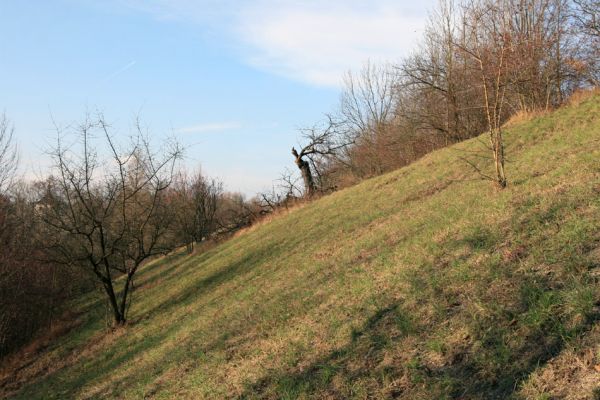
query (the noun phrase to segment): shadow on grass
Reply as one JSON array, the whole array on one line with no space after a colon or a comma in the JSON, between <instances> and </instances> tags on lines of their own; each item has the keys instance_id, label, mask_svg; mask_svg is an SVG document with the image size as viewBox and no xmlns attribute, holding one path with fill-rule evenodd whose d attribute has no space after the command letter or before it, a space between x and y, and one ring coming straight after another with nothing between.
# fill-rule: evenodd
<instances>
[{"instance_id":1,"label":"shadow on grass","mask_svg":"<svg viewBox=\"0 0 600 400\"><path fill-rule=\"evenodd\" d=\"M185 323L185 319L180 319L170 324L166 325L166 329L154 331L142 339L128 336L128 332L114 338L114 342L109 338L105 348L83 356L85 360L80 360L48 375L35 383L23 388L18 398L35 398L34 393L44 393L45 398L73 398L82 395L81 388L94 386L94 382L113 382L113 386L106 386L103 393L97 393L99 397L109 396L120 390L126 385L132 382L125 382L129 378L139 377L137 373L116 377L112 376L118 368L122 367L137 357L169 340ZM254 269L273 247L267 245L233 262L194 282L181 291L144 314L143 319L153 319L159 314L168 314L193 301L206 292L236 277L238 278ZM86 320L88 328L97 325L102 309L102 300L98 299L87 306L88 312ZM145 281L159 279L174 279L176 270L181 272L181 265L174 268L166 268ZM175 260L181 259L182 255L174 255ZM97 316L92 319L92 310ZM153 269L160 268L153 265Z\"/></svg>"},{"instance_id":2,"label":"shadow on grass","mask_svg":"<svg viewBox=\"0 0 600 400\"><path fill-rule=\"evenodd\" d=\"M114 339L122 342L117 345L113 345L102 353L87 355L85 361L76 363L75 366L67 367L49 376L42 381L25 388L19 393L19 397L24 399L37 398L33 394L44 393L44 399L59 399L84 397L81 388L93 386L94 382L101 382L106 384L105 392L95 394L94 398L107 396L114 393L122 384L122 380L114 375L116 369L133 360L136 356L140 356L146 351L159 345L179 329L179 324L172 324L158 334L145 337L141 340L129 340L126 336L124 340L120 337ZM115 384L109 385L110 380L115 380Z\"/></svg>"},{"instance_id":3,"label":"shadow on grass","mask_svg":"<svg viewBox=\"0 0 600 400\"><path fill-rule=\"evenodd\" d=\"M383 350L395 342L416 332L415 323L401 308L399 304L392 304L377 311L365 322L362 328L352 332L350 343L346 346L334 351L318 360L308 367L301 370L280 372L267 376L251 386L241 395L239 399L266 398L292 399L304 395L315 398L323 397L328 398L347 398L352 394L350 389L351 383L374 373L381 361ZM343 387L335 387L331 384L335 378L338 382L342 380L348 384ZM387 368L380 372L386 372Z\"/></svg>"},{"instance_id":4,"label":"shadow on grass","mask_svg":"<svg viewBox=\"0 0 600 400\"><path fill-rule=\"evenodd\" d=\"M274 372L247 387L239 399L281 399L314 398L342 399L355 398L409 398L462 399L502 399L515 398L520 384L534 371L559 354L569 342L589 330L600 318L598 313L588 315L582 323L570 330L565 329L565 321L543 310L551 310L555 305L548 294L554 291L538 280L532 279L523 283L521 309L512 314L498 315L480 321L470 320L466 324L471 332L463 347L446 349L451 355L446 354L444 361L436 363L427 358L427 341L439 326L419 326L419 320L402 309L401 303L383 307L366 320L362 328L353 332L347 345L325 355L306 367L295 366L283 371ZM540 312L545 316L532 322ZM522 332L526 332L525 338L518 340ZM517 323L510 321L516 315Z\"/></svg>"},{"instance_id":5,"label":"shadow on grass","mask_svg":"<svg viewBox=\"0 0 600 400\"><path fill-rule=\"evenodd\" d=\"M245 252L244 256L218 269L209 275L199 279L188 285L184 289L142 315L144 319L153 318L155 315L168 313L176 309L194 302L197 298L221 285L226 283L234 279L240 280L240 278L254 271L257 266L261 265L267 255L271 257L279 251L273 246L263 246L252 252ZM186 279L184 275L181 279Z\"/></svg>"}]
</instances>

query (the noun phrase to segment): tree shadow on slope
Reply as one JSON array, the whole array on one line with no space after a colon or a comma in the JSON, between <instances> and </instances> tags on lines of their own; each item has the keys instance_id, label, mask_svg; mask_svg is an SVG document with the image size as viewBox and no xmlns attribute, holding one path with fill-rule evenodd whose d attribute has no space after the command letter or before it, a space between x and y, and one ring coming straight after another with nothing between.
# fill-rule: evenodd
<instances>
[{"instance_id":1,"label":"tree shadow on slope","mask_svg":"<svg viewBox=\"0 0 600 400\"><path fill-rule=\"evenodd\" d=\"M60 398L82 396L81 390L92 385L99 387L107 382L113 382L112 387L105 387L106 392L96 395L107 396L123 388L128 383L119 377L114 375L114 371L130 362L137 357L167 341L183 327L189 314L185 313L183 317L165 325L165 329L153 330L142 338L128 336L129 325L115 332L100 336L97 341L105 343L99 347L89 349L81 355L76 353L86 348L73 348L71 354L67 356L60 370L53 371L40 380L23 388L19 398L35 398L34 393L44 393L45 398ZM187 304L194 302L200 296L224 283L248 273L254 269L269 251L270 246L266 246L218 269L207 276L197 280L142 315L131 319L132 324L151 324L158 315L169 315ZM172 271L167 270L157 273L165 277L171 275ZM137 375L125 374L133 379ZM99 303L94 303L96 309Z\"/></svg>"},{"instance_id":2,"label":"tree shadow on slope","mask_svg":"<svg viewBox=\"0 0 600 400\"><path fill-rule=\"evenodd\" d=\"M235 279L240 281L241 285L243 277L253 272L259 266L263 263L266 257L272 257L280 251L274 246L267 245L259 248L251 252L247 252L241 257L219 268L210 274L199 279L194 277L194 281L187 285L180 291L174 294L165 301L146 312L141 317L144 319L149 319L159 314L167 314L176 309L192 303L202 296L220 286Z\"/></svg>"},{"instance_id":3,"label":"tree shadow on slope","mask_svg":"<svg viewBox=\"0 0 600 400\"><path fill-rule=\"evenodd\" d=\"M600 317L597 313L590 315L576 327L567 332L563 323L547 314L544 320L532 323L529 319L542 307L549 306L550 289L532 279L524 283L521 315L517 317L518 322L511 321L509 315L465 323L469 332L463 339L463 343L440 351L441 357L432 361L432 344L436 329L444 329L445 321L438 321L437 327L420 325L419 318L406 312L399 303L382 308L367 319L362 328L353 332L347 345L331 352L306 366L295 366L283 371L274 372L247 387L239 399L281 399L314 398L342 399L357 398L386 398L487 399L500 399L515 398L519 385L535 370L560 353L571 340L589 330ZM523 331L527 337L516 340Z\"/></svg>"},{"instance_id":4,"label":"tree shadow on slope","mask_svg":"<svg viewBox=\"0 0 600 400\"><path fill-rule=\"evenodd\" d=\"M409 336L415 332L415 322L401 308L398 304L393 304L377 311L366 321L361 329L352 331L350 343L346 346L334 351L314 362L308 367L269 375L247 388L246 392L240 396L241 399L264 398L274 398L289 399L301 397L307 395L311 397L318 396L333 398L348 398L352 393L351 382L367 377L376 369L380 369L379 365L386 347ZM385 373L388 369L384 368L381 372Z\"/></svg>"},{"instance_id":5,"label":"tree shadow on slope","mask_svg":"<svg viewBox=\"0 0 600 400\"><path fill-rule=\"evenodd\" d=\"M102 384L116 379L115 370L129 362L146 351L157 346L175 332L180 327L176 323L156 334L139 339L126 337L127 331L108 334L115 335L113 340L110 336L105 337L106 344L99 344L99 348L91 348L89 353L79 354L74 353L69 356L73 361L65 361L67 365L37 382L32 383L21 391L15 398L32 399L43 392L43 399L56 399L84 397L82 390L92 384ZM127 330L126 326L120 329ZM101 395L106 396L108 392Z\"/></svg>"}]
</instances>

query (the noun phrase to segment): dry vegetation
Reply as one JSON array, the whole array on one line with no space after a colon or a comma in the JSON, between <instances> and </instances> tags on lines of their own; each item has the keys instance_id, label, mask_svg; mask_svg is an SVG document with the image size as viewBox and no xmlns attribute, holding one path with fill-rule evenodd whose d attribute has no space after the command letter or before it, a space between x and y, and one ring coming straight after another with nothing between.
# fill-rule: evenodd
<instances>
[{"instance_id":1,"label":"dry vegetation","mask_svg":"<svg viewBox=\"0 0 600 400\"><path fill-rule=\"evenodd\" d=\"M105 306L92 296L81 298L74 307L81 312L80 326L39 353L32 364L3 372L13 378L2 392L16 399L55 398L281 398L524 399L598 399L600 387L600 284L600 161L600 99L596 96L505 129L512 181L504 191L490 185L458 158L482 145L477 138L431 153L414 164L294 209L200 254L190 255L183 251L142 267L128 324L115 330L104 329ZM484 171L494 167L483 160L480 166Z\"/></svg>"}]
</instances>

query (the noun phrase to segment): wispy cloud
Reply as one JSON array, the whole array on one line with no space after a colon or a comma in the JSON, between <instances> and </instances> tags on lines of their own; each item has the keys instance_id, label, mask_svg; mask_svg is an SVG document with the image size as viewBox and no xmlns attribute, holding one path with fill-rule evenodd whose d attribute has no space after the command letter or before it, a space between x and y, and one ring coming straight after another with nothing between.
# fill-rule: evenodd
<instances>
[{"instance_id":1,"label":"wispy cloud","mask_svg":"<svg viewBox=\"0 0 600 400\"><path fill-rule=\"evenodd\" d=\"M208 133L219 132L238 129L243 126L238 122L229 121L231 122L220 122L204 123L196 125L185 127L180 128L176 130L179 133L186 133L190 134L197 133Z\"/></svg>"},{"instance_id":2,"label":"wispy cloud","mask_svg":"<svg viewBox=\"0 0 600 400\"><path fill-rule=\"evenodd\" d=\"M245 55L248 62L257 67L287 77L317 85L336 86L340 84L342 76L348 69L357 69L368 60L376 61L395 61L408 54L415 45L422 32L426 19L425 15L417 15L404 10L398 5L386 0L369 2L369 8L353 2L332 1L321 4L312 3L306 4L290 3L284 6L244 10L240 16L240 23L236 29L237 37L249 45L249 50Z\"/></svg>"},{"instance_id":3,"label":"wispy cloud","mask_svg":"<svg viewBox=\"0 0 600 400\"><path fill-rule=\"evenodd\" d=\"M327 1L307 0L302 1L258 0L245 2L228 0L126 0L129 7L154 15L159 20L180 20L196 24L202 29L216 32L238 52L243 61L252 66L278 75L320 86L336 86L340 84L342 75L350 69L357 69L368 60L377 61L395 61L408 54L422 34L427 17L426 7L434 4L435 0L332 0Z\"/></svg>"}]
</instances>

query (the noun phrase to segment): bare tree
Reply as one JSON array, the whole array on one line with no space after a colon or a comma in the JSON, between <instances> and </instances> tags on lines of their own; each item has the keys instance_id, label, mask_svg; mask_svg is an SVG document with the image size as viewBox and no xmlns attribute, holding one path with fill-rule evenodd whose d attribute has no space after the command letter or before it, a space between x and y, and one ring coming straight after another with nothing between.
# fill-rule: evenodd
<instances>
[{"instance_id":1,"label":"bare tree","mask_svg":"<svg viewBox=\"0 0 600 400\"><path fill-rule=\"evenodd\" d=\"M600 2L597 0L572 0L576 6L574 15L579 22L581 27L585 29L587 34L600 38Z\"/></svg>"},{"instance_id":2,"label":"bare tree","mask_svg":"<svg viewBox=\"0 0 600 400\"><path fill-rule=\"evenodd\" d=\"M13 138L14 132L14 128L4 113L0 117L0 194L4 192L9 184L12 180L16 171L17 165L17 153Z\"/></svg>"},{"instance_id":3,"label":"bare tree","mask_svg":"<svg viewBox=\"0 0 600 400\"><path fill-rule=\"evenodd\" d=\"M330 117L324 127L316 125L311 128L302 129L303 138L309 142L298 151L293 146L292 151L295 163L300 171L303 180L305 191L305 196L311 197L317 192L318 187L315 175L320 173L316 168L319 163L318 157L333 157L337 156L338 152L350 144L346 137L341 137L336 129L337 125Z\"/></svg>"},{"instance_id":4,"label":"bare tree","mask_svg":"<svg viewBox=\"0 0 600 400\"><path fill-rule=\"evenodd\" d=\"M46 227L47 247L51 253L53 262L85 268L93 274L104 290L113 313L115 324L123 324L126 320L136 272L142 263L152 257L170 251L175 244L171 239L172 227L166 192L174 177L174 166L183 153L180 146L174 142L164 147L162 153L154 153L138 122L136 131L127 147L120 148L115 141L109 125L100 114L95 120L86 119L76 130L78 142L66 147L65 138L60 131L57 144L51 152L54 162L55 179L47 186L38 210Z\"/></svg>"},{"instance_id":5,"label":"bare tree","mask_svg":"<svg viewBox=\"0 0 600 400\"><path fill-rule=\"evenodd\" d=\"M500 187L504 188L507 184L505 169L504 145L502 131L505 101L505 97L510 77L510 72L508 67L511 38L507 26L507 15L502 7L503 2L499 0L485 0L478 2L471 2L463 15L464 40L455 42L456 46L468 57L474 61L474 68L476 69L482 93L482 109L487 120L488 130L495 169L495 180Z\"/></svg>"},{"instance_id":6,"label":"bare tree","mask_svg":"<svg viewBox=\"0 0 600 400\"><path fill-rule=\"evenodd\" d=\"M412 121L414 126L425 132L429 131L443 136L446 145L480 134L480 124L470 122L468 110L472 106L473 96L465 85L468 75L461 58L456 55L455 41L460 29L456 22L457 14L455 0L440 0L437 7L431 12L423 39L417 52L404 60L399 67L402 78L399 84L403 97L407 98L399 112Z\"/></svg>"},{"instance_id":7,"label":"bare tree","mask_svg":"<svg viewBox=\"0 0 600 400\"><path fill-rule=\"evenodd\" d=\"M216 229L217 225L216 216L219 200L223 192L223 185L219 180L212 178L207 178L198 173L194 178L192 182L192 189L194 209L195 239L198 242L208 238Z\"/></svg>"},{"instance_id":8,"label":"bare tree","mask_svg":"<svg viewBox=\"0 0 600 400\"><path fill-rule=\"evenodd\" d=\"M286 203L302 197L302 192L301 188L298 184L299 179L297 175L290 170L286 168L285 172L282 172L277 182L277 187L279 188L281 195L279 196L280 202L284 202Z\"/></svg>"},{"instance_id":9,"label":"bare tree","mask_svg":"<svg viewBox=\"0 0 600 400\"><path fill-rule=\"evenodd\" d=\"M394 90L396 82L396 76L390 65L378 65L367 62L357 75L349 71L344 78L344 89L341 96L340 109L343 124L346 128L347 133L351 135L374 134L389 121L394 109Z\"/></svg>"},{"instance_id":10,"label":"bare tree","mask_svg":"<svg viewBox=\"0 0 600 400\"><path fill-rule=\"evenodd\" d=\"M394 138L391 121L394 119L398 101L397 90L397 74L393 68L387 64L378 65L367 62L358 73L348 72L344 78L344 87L341 95L339 111L329 118L335 122L336 129L341 139L346 143L358 144L361 148L364 155L363 162L357 165L351 162L355 159L345 154L348 166L358 175L369 175L382 173L386 168L381 152L393 146ZM346 149L351 151L351 146Z\"/></svg>"},{"instance_id":11,"label":"bare tree","mask_svg":"<svg viewBox=\"0 0 600 400\"><path fill-rule=\"evenodd\" d=\"M310 166L310 164L305 158L307 155L312 154L310 149L310 144L301 149L300 153L293 146L291 151L295 162L300 171L304 182L305 192L307 197L312 197L315 193L317 189Z\"/></svg>"},{"instance_id":12,"label":"bare tree","mask_svg":"<svg viewBox=\"0 0 600 400\"><path fill-rule=\"evenodd\" d=\"M177 174L172 190L175 198L175 213L179 228L181 239L179 240L187 245L188 252L192 252L194 248L194 244L202 241L210 237L217 229L216 213L223 190L222 183L215 179L210 179L204 176L199 171L190 177L184 172Z\"/></svg>"},{"instance_id":13,"label":"bare tree","mask_svg":"<svg viewBox=\"0 0 600 400\"><path fill-rule=\"evenodd\" d=\"M268 214L274 212L280 208L285 207L286 209L297 199L302 198L302 189L298 186L299 176L287 168L274 183L271 190L262 192L258 194L257 199L260 210L260 214Z\"/></svg>"},{"instance_id":14,"label":"bare tree","mask_svg":"<svg viewBox=\"0 0 600 400\"><path fill-rule=\"evenodd\" d=\"M577 31L579 39L577 45L580 56L578 61L583 61L585 73L591 85L600 86L600 2L597 0L573 0L574 6L572 10L572 15L575 21L575 30Z\"/></svg>"}]
</instances>

